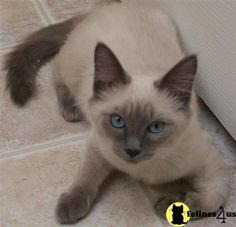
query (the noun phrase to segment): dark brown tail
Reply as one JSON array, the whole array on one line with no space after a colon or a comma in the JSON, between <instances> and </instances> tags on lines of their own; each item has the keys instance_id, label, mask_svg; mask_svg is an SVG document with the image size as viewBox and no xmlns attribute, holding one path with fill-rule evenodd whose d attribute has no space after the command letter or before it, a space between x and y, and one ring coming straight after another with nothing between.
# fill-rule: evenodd
<instances>
[{"instance_id":1,"label":"dark brown tail","mask_svg":"<svg viewBox=\"0 0 236 227\"><path fill-rule=\"evenodd\" d=\"M36 76L39 69L56 55L65 42L68 35L73 29L79 20L84 17L76 17L71 19L64 22L52 25L42 29L30 35L22 44L18 46L7 56L5 64L5 69L8 71L7 74L6 88L10 90L11 98L15 104L22 107L35 95L36 91Z\"/></svg>"}]
</instances>

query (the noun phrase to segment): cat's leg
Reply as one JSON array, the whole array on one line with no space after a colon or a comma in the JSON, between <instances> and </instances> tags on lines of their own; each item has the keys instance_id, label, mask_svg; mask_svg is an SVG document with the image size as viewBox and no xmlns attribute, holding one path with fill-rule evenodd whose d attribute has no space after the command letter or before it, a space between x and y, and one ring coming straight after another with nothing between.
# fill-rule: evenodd
<instances>
[{"instance_id":1,"label":"cat's leg","mask_svg":"<svg viewBox=\"0 0 236 227\"><path fill-rule=\"evenodd\" d=\"M190 184L185 180L183 179L176 181L160 185L157 186L155 191L157 194L158 195L157 202L154 204L157 214L163 218L167 217L166 216L166 211L169 206L175 202L182 202L186 199L185 198L187 192L192 190L192 188Z\"/></svg>"},{"instance_id":2,"label":"cat's leg","mask_svg":"<svg viewBox=\"0 0 236 227\"><path fill-rule=\"evenodd\" d=\"M208 157L209 160L203 165L199 171L186 180L190 183L192 189L186 191L184 196L180 193L171 193L162 197L157 201L156 206L157 213L164 217L166 210L168 206L175 202L182 202L186 204L192 211L200 210L206 212L215 212L223 205L227 198L229 190L229 173L226 167L222 158L217 155L213 155L212 157Z\"/></svg>"},{"instance_id":3,"label":"cat's leg","mask_svg":"<svg viewBox=\"0 0 236 227\"><path fill-rule=\"evenodd\" d=\"M56 83L55 87L59 106L59 109L61 114L64 118L67 121L71 122L75 122L84 120L84 117L82 112L81 111L81 110L77 103L76 105L75 99L71 94L67 86L61 83Z\"/></svg>"},{"instance_id":4,"label":"cat's leg","mask_svg":"<svg viewBox=\"0 0 236 227\"><path fill-rule=\"evenodd\" d=\"M158 215L163 218L165 219L166 215L166 211L168 207L172 204L176 202L180 202L184 200L184 194L180 193L176 192L178 193L170 194L162 194L159 198L155 205L155 209Z\"/></svg>"},{"instance_id":5,"label":"cat's leg","mask_svg":"<svg viewBox=\"0 0 236 227\"><path fill-rule=\"evenodd\" d=\"M74 184L68 192L62 194L58 201L56 210L56 214L58 222L62 224L71 223L76 223L80 219L84 217L89 211L98 193L99 187L112 170L112 167L103 159L95 148L91 148L86 150L86 154L82 163L81 169L80 169L78 178Z\"/></svg>"},{"instance_id":6,"label":"cat's leg","mask_svg":"<svg viewBox=\"0 0 236 227\"><path fill-rule=\"evenodd\" d=\"M193 179L191 179L194 191L186 194L185 202L191 210L199 210L207 212L216 212L225 202L228 196L229 192L229 172L225 166L221 166L214 168L210 167L209 169L207 166L201 170Z\"/></svg>"}]
</instances>

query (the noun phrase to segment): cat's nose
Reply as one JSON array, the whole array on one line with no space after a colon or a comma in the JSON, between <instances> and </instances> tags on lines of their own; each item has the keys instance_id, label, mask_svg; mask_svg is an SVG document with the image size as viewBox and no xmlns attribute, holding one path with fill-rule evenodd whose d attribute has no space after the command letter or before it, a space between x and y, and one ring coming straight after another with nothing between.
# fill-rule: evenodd
<instances>
[{"instance_id":1,"label":"cat's nose","mask_svg":"<svg viewBox=\"0 0 236 227\"><path fill-rule=\"evenodd\" d=\"M132 149L126 148L123 150L125 150L127 154L131 157L134 157L141 153L141 150L136 149Z\"/></svg>"}]
</instances>

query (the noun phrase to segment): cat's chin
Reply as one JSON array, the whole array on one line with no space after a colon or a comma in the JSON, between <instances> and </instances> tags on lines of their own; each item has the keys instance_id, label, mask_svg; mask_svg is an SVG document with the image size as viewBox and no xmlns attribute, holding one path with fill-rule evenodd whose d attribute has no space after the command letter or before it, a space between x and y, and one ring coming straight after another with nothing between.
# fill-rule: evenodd
<instances>
[{"instance_id":1,"label":"cat's chin","mask_svg":"<svg viewBox=\"0 0 236 227\"><path fill-rule=\"evenodd\" d=\"M124 159L125 161L131 164L136 164L142 161L143 160L138 160L131 158L129 159Z\"/></svg>"},{"instance_id":2,"label":"cat's chin","mask_svg":"<svg viewBox=\"0 0 236 227\"><path fill-rule=\"evenodd\" d=\"M118 154L119 158L120 158L126 162L130 164L137 164L142 162L145 161L149 160L151 157L151 155L145 156L138 156L133 158L131 157L125 157Z\"/></svg>"}]
</instances>

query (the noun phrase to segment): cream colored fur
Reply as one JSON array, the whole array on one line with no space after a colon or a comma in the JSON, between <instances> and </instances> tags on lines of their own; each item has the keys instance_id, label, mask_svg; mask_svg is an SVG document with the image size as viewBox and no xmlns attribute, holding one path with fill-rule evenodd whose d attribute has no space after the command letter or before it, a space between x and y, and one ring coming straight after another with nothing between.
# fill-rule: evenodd
<instances>
[{"instance_id":1,"label":"cream colored fur","mask_svg":"<svg viewBox=\"0 0 236 227\"><path fill-rule=\"evenodd\" d=\"M55 75L59 77L58 79L63 81L79 99L83 104L87 104L92 95L92 89L94 69L94 52L96 44L101 41L108 45L115 54L126 71L133 77L145 76L147 78L154 77L158 79L182 58L184 55L179 46L175 29L167 17L160 12L155 10L135 7L134 5L129 6L121 4L116 4L98 9L89 15L88 18L78 25L69 37L66 43L55 60L57 71Z\"/></svg>"},{"instance_id":2,"label":"cream colored fur","mask_svg":"<svg viewBox=\"0 0 236 227\"><path fill-rule=\"evenodd\" d=\"M198 207L204 210L214 211L226 200L228 188L228 180L227 171L223 159L212 143L207 132L202 130L197 119L197 107L194 93L192 98L190 119L174 111L175 102L163 94L157 96L153 85L153 81L161 78L165 73L185 56L180 47L175 29L168 17L155 9L123 4L115 4L98 9L92 13L80 24L76 28L69 37L66 43L55 60L55 80L66 84L74 96L91 124L91 129L88 141L88 151L84 161L85 168L80 171L79 177L73 189L88 186L92 187L93 182L98 188L107 174L101 174L100 178L96 173L100 169L95 166L103 159L107 166L111 165L115 168L127 173L135 178L151 184L161 184L183 178L190 179L198 193L192 194L186 199L194 204L196 200L200 201ZM113 108L114 104L123 103L128 100L143 102L148 101L152 103L158 103L156 109L176 122L176 131L173 142L170 146L159 149L152 158L135 164L124 161L113 152L111 141L103 133L100 124L101 118L100 113ZM108 45L115 54L132 79L131 85L113 94L111 98L98 104L90 104L90 100L93 94L94 66L94 52L96 44L101 41ZM81 183L81 178L91 182ZM92 164L95 168L87 168ZM100 157L96 163L97 154ZM93 150L97 152L94 156Z\"/></svg>"}]
</instances>

